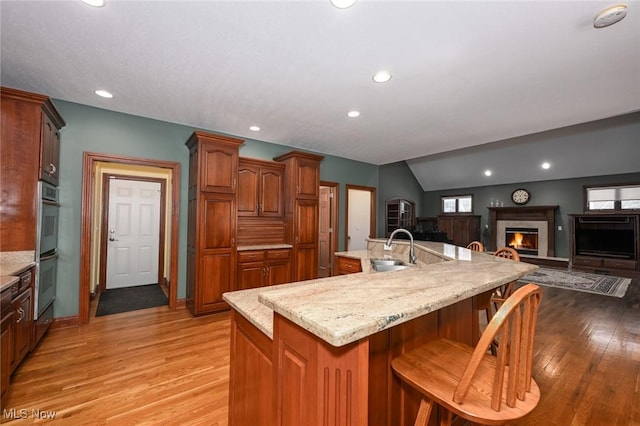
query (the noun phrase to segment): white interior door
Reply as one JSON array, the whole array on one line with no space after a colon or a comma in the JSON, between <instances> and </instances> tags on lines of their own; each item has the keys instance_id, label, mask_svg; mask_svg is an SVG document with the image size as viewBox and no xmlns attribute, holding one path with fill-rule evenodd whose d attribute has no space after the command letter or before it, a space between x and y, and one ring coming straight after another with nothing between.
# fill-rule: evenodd
<instances>
[{"instance_id":1,"label":"white interior door","mask_svg":"<svg viewBox=\"0 0 640 426\"><path fill-rule=\"evenodd\" d=\"M347 250L362 250L367 248L367 243L366 239L370 237L371 209L371 192L366 190L361 190L349 188L347 193L348 201L348 216L347 220L348 226Z\"/></svg>"},{"instance_id":2,"label":"white interior door","mask_svg":"<svg viewBox=\"0 0 640 426\"><path fill-rule=\"evenodd\" d=\"M159 242L159 232L161 188L160 183L120 179L111 179L109 186L108 236L106 289L157 283L158 277Z\"/></svg>"}]
</instances>

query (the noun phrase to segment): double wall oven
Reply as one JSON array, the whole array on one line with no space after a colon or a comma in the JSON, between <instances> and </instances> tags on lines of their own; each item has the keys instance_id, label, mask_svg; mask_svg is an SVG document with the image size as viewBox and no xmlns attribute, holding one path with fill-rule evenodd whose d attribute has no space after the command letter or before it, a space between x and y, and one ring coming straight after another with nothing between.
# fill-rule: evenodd
<instances>
[{"instance_id":1,"label":"double wall oven","mask_svg":"<svg viewBox=\"0 0 640 426\"><path fill-rule=\"evenodd\" d=\"M58 249L58 235L59 201L58 188L40 180L38 189L40 202L37 235L36 259L37 269L35 284L34 319L38 320L47 311L46 315L52 318L53 310L49 309L55 300L56 288Z\"/></svg>"}]
</instances>

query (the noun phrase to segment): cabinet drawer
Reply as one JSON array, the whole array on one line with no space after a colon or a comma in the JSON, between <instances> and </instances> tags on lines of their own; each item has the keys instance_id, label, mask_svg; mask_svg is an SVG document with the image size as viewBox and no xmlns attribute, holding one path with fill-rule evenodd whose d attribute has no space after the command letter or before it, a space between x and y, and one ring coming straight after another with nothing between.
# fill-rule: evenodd
<instances>
[{"instance_id":1,"label":"cabinet drawer","mask_svg":"<svg viewBox=\"0 0 640 426\"><path fill-rule=\"evenodd\" d=\"M610 259L604 259L604 266L606 267L618 269L624 269L635 270L637 267L637 262L632 260Z\"/></svg>"},{"instance_id":2,"label":"cabinet drawer","mask_svg":"<svg viewBox=\"0 0 640 426\"><path fill-rule=\"evenodd\" d=\"M337 259L338 274L348 274L353 273L362 272L361 260L357 259L349 258L338 256Z\"/></svg>"},{"instance_id":3,"label":"cabinet drawer","mask_svg":"<svg viewBox=\"0 0 640 426\"><path fill-rule=\"evenodd\" d=\"M576 265L580 266L601 267L602 265L602 259L589 257L575 256L573 260L573 264Z\"/></svg>"},{"instance_id":4,"label":"cabinet drawer","mask_svg":"<svg viewBox=\"0 0 640 426\"><path fill-rule=\"evenodd\" d=\"M34 331L35 333L32 347L35 347L39 342L50 326L53 321L53 302L38 318L35 322L35 327Z\"/></svg>"},{"instance_id":5,"label":"cabinet drawer","mask_svg":"<svg viewBox=\"0 0 640 426\"><path fill-rule=\"evenodd\" d=\"M262 261L266 258L265 257L264 251L260 250L257 250L253 251L242 251L238 252L238 262L242 263L245 262L249 262Z\"/></svg>"},{"instance_id":6,"label":"cabinet drawer","mask_svg":"<svg viewBox=\"0 0 640 426\"><path fill-rule=\"evenodd\" d=\"M275 260L288 259L290 256L290 250L286 249L281 249L283 250L269 250L266 252L268 261L269 260Z\"/></svg>"},{"instance_id":7,"label":"cabinet drawer","mask_svg":"<svg viewBox=\"0 0 640 426\"><path fill-rule=\"evenodd\" d=\"M19 292L21 292L27 288L29 288L31 284L32 280L32 270L30 269L26 272L25 272L19 276L20 280L19 284L20 284Z\"/></svg>"}]
</instances>

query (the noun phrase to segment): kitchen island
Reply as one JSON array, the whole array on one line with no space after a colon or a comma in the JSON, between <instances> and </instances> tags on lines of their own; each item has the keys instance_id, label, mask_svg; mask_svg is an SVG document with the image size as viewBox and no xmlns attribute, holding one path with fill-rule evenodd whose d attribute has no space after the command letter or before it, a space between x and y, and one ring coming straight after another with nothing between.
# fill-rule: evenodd
<instances>
[{"instance_id":1,"label":"kitchen island","mask_svg":"<svg viewBox=\"0 0 640 426\"><path fill-rule=\"evenodd\" d=\"M389 257L408 261L409 241L394 241L392 251L383 250L383 240L370 240L367 250L337 253L337 255L360 259L363 272L347 275L227 293L223 296L232 308L230 395L229 424L302 425L338 424L369 425L412 424L420 398L392 375L390 364L392 358L432 339L446 337L474 345L478 339L479 329L475 297L537 270L537 266L503 259L443 243L416 242L417 263L402 270L386 272L372 272L369 259Z\"/></svg>"}]
</instances>

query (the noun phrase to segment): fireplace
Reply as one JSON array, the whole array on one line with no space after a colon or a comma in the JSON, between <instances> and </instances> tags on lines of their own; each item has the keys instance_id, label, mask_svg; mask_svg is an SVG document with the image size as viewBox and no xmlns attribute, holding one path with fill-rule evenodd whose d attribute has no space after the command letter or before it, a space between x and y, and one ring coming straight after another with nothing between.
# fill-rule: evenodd
<instances>
[{"instance_id":1,"label":"fireplace","mask_svg":"<svg viewBox=\"0 0 640 426\"><path fill-rule=\"evenodd\" d=\"M505 232L505 238L506 246L511 247L521 254L538 255L538 235L539 233L537 228L515 227L506 227Z\"/></svg>"},{"instance_id":2,"label":"fireplace","mask_svg":"<svg viewBox=\"0 0 640 426\"><path fill-rule=\"evenodd\" d=\"M535 253L530 256L547 257L555 257L555 212L559 206L515 206L513 207L489 207L489 227L490 231L489 250L495 250L501 247L507 246L511 243L507 238L507 228L529 229L533 229L537 231L537 247ZM521 250L517 249L521 254L525 254L524 250L534 250L527 248Z\"/></svg>"}]
</instances>

